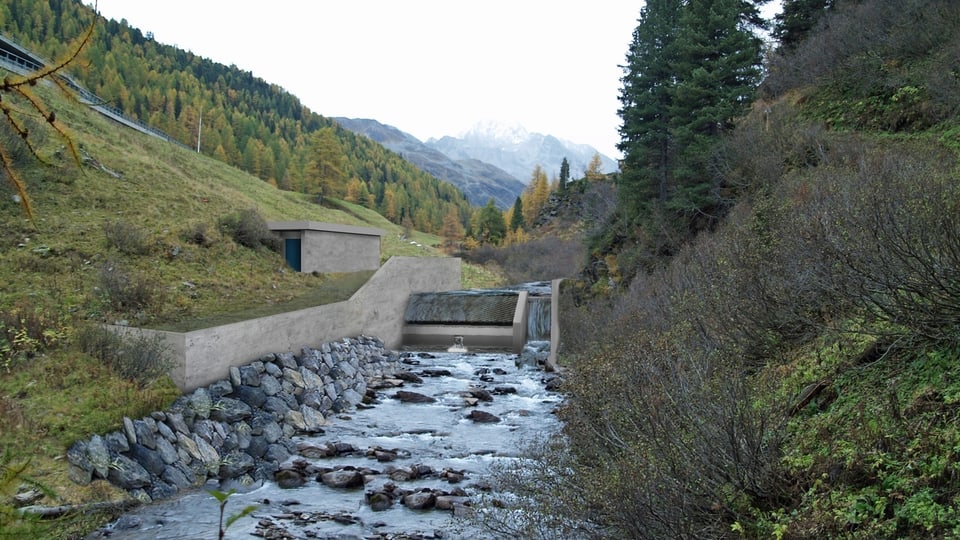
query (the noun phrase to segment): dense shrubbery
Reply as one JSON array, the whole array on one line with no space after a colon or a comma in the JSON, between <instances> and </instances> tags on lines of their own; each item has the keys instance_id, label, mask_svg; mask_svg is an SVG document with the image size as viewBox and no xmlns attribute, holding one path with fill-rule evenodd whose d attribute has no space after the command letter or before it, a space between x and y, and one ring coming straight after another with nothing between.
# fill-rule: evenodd
<instances>
[{"instance_id":1,"label":"dense shrubbery","mask_svg":"<svg viewBox=\"0 0 960 540\"><path fill-rule=\"evenodd\" d=\"M807 473L783 463L784 439L801 436L788 421L801 389L823 376L835 377L844 366L865 364L889 354L890 345L947 349L960 345L960 211L955 157L928 141L865 141L801 123L786 101L753 116L724 149L726 173L741 192L722 226L679 248L669 260L637 274L617 295L590 296L597 287L566 282L562 318L562 356L575 366L567 383L571 401L562 413L573 457L545 457L566 462L584 488L581 500L557 511L602 524L595 537L722 537L738 530L750 536L776 535L787 519L782 512L803 502ZM772 375L786 352L830 336L858 336L833 364L813 367L808 375L788 382ZM883 499L897 519L883 522L900 535L922 534L924 519L902 501ZM941 513L929 530L949 530L957 520ZM930 482L914 482L913 502L930 493ZM849 523L838 518L823 529L839 534ZM876 444L876 438L855 438L858 444ZM862 462L868 459L865 448L854 455ZM834 388L828 380L810 388ZM830 466L818 463L818 470L827 475ZM783 120L792 123L788 131L777 124Z\"/></svg>"},{"instance_id":2,"label":"dense shrubbery","mask_svg":"<svg viewBox=\"0 0 960 540\"><path fill-rule=\"evenodd\" d=\"M583 244L578 240L565 240L555 237L545 237L545 238L503 247L497 247L485 244L461 254L464 259L475 264L495 264L500 267L508 280L512 283L518 283L566 277L572 277L582 265L586 255Z\"/></svg>"}]
</instances>

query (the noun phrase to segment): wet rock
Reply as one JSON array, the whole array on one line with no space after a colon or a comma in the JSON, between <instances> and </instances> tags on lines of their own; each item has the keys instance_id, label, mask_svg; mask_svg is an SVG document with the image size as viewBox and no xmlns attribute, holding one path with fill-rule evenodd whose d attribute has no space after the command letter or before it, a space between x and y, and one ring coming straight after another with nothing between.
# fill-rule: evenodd
<instances>
[{"instance_id":1,"label":"wet rock","mask_svg":"<svg viewBox=\"0 0 960 540\"><path fill-rule=\"evenodd\" d=\"M337 454L334 450L326 445L315 445L302 442L297 445L297 452L299 455L309 459L317 459L331 457Z\"/></svg>"},{"instance_id":2,"label":"wet rock","mask_svg":"<svg viewBox=\"0 0 960 540\"><path fill-rule=\"evenodd\" d=\"M305 478L299 471L291 469L282 469L275 472L274 479L278 486L283 489L288 489L297 488L303 486L305 482Z\"/></svg>"},{"instance_id":3,"label":"wet rock","mask_svg":"<svg viewBox=\"0 0 960 540\"><path fill-rule=\"evenodd\" d=\"M485 402L492 402L493 398L492 394L488 391L484 389L476 387L471 387L467 389L466 394L469 396Z\"/></svg>"},{"instance_id":4,"label":"wet rock","mask_svg":"<svg viewBox=\"0 0 960 540\"><path fill-rule=\"evenodd\" d=\"M429 369L425 369L421 371L421 375L428 377L435 377L452 376L452 373L446 369L431 368Z\"/></svg>"},{"instance_id":5,"label":"wet rock","mask_svg":"<svg viewBox=\"0 0 960 540\"><path fill-rule=\"evenodd\" d=\"M434 507L436 502L436 497L433 492L428 489L420 491L414 492L403 496L401 500L403 505L411 509L420 510L429 509Z\"/></svg>"},{"instance_id":6,"label":"wet rock","mask_svg":"<svg viewBox=\"0 0 960 540\"><path fill-rule=\"evenodd\" d=\"M440 474L440 478L445 480L449 483L454 484L461 482L465 477L465 471L461 470L444 469Z\"/></svg>"},{"instance_id":7,"label":"wet rock","mask_svg":"<svg viewBox=\"0 0 960 540\"><path fill-rule=\"evenodd\" d=\"M321 474L318 479L322 483L327 486L337 488L355 488L363 486L364 482L364 476L360 471L352 469L340 469Z\"/></svg>"},{"instance_id":8,"label":"wet rock","mask_svg":"<svg viewBox=\"0 0 960 540\"><path fill-rule=\"evenodd\" d=\"M393 398L405 403L432 403L437 402L435 398L418 393L400 390L393 395Z\"/></svg>"},{"instance_id":9,"label":"wet rock","mask_svg":"<svg viewBox=\"0 0 960 540\"><path fill-rule=\"evenodd\" d=\"M400 371L395 373L393 378L398 379L402 381L413 383L423 383L423 379L412 372L408 371Z\"/></svg>"},{"instance_id":10,"label":"wet rock","mask_svg":"<svg viewBox=\"0 0 960 540\"><path fill-rule=\"evenodd\" d=\"M481 410L472 410L467 416L466 418L476 423L497 423L501 421L501 419L495 415Z\"/></svg>"},{"instance_id":11,"label":"wet rock","mask_svg":"<svg viewBox=\"0 0 960 540\"><path fill-rule=\"evenodd\" d=\"M435 501L435 508L439 510L454 510L457 505L470 505L470 498L465 496L443 495L437 495Z\"/></svg>"},{"instance_id":12,"label":"wet rock","mask_svg":"<svg viewBox=\"0 0 960 540\"><path fill-rule=\"evenodd\" d=\"M496 386L492 392L495 395L501 395L516 394L518 390L514 387L510 386Z\"/></svg>"},{"instance_id":13,"label":"wet rock","mask_svg":"<svg viewBox=\"0 0 960 540\"><path fill-rule=\"evenodd\" d=\"M384 511L392 507L393 503L393 497L387 493L381 492L376 492L372 493L368 493L365 497L367 503L373 511Z\"/></svg>"}]
</instances>

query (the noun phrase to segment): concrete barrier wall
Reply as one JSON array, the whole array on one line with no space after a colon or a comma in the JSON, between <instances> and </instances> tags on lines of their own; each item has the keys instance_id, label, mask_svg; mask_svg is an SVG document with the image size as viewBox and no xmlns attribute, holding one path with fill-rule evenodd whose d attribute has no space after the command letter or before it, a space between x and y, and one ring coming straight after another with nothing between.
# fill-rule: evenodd
<instances>
[{"instance_id":1,"label":"concrete barrier wall","mask_svg":"<svg viewBox=\"0 0 960 540\"><path fill-rule=\"evenodd\" d=\"M136 332L147 337L156 337L168 345L176 364L169 374L181 390L186 392L227 377L230 367L247 364L269 353L280 351L298 351L305 347L313 347L345 337L363 335L379 337L387 348L400 348L407 299L412 293L456 290L461 286L460 258L446 258L392 257L347 301L209 328L181 333L125 327L110 327L122 335Z\"/></svg>"}]
</instances>

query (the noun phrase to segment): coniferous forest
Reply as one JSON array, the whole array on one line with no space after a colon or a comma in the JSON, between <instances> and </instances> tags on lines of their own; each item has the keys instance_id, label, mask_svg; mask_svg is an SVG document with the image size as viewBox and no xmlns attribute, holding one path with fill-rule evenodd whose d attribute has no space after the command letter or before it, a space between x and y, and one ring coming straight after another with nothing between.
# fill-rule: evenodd
<instances>
[{"instance_id":1,"label":"coniferous forest","mask_svg":"<svg viewBox=\"0 0 960 540\"><path fill-rule=\"evenodd\" d=\"M200 152L242 169L279 188L307 194L347 200L378 211L393 222L428 232L440 232L444 218L453 210L465 227L469 224L470 208L461 191L423 172L381 146L339 127L335 122L305 108L295 96L235 66L225 66L170 45L160 44L122 21L110 20L97 25L92 41L84 47L79 65L70 70L71 75L97 96L126 115L158 129L190 148L197 148L197 131L201 131ZM74 0L17 0L0 4L0 23L7 34L48 59L57 59L68 53L72 40L81 35L94 18L93 10Z\"/></svg>"}]
</instances>

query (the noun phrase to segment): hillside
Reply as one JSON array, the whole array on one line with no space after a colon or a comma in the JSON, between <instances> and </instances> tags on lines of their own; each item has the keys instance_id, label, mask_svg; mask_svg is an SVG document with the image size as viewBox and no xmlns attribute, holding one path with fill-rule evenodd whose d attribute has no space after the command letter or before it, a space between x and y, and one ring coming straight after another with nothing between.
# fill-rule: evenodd
<instances>
[{"instance_id":1,"label":"hillside","mask_svg":"<svg viewBox=\"0 0 960 540\"><path fill-rule=\"evenodd\" d=\"M956 538L960 532L957 417L960 392L960 212L960 83L954 64L960 41L960 7L955 2L886 0L813 2L784 1L788 15L777 33L791 39L766 60L766 76L752 105L705 154L710 185L697 212L645 200L630 215L621 208L588 239L590 261L579 280L564 282L561 358L568 369L564 440L538 444L536 458L501 477L505 483L522 472L529 521L496 523L520 537L639 538ZM668 198L672 192L622 193L617 199ZM664 33L650 33L652 44Z\"/></svg>"},{"instance_id":2,"label":"hillside","mask_svg":"<svg viewBox=\"0 0 960 540\"><path fill-rule=\"evenodd\" d=\"M410 164L382 146L341 128L332 120L304 107L298 98L283 89L234 66L226 66L167 44L159 43L121 21L105 21L80 1L14 0L0 5L0 30L45 59L58 59L69 53L74 42L90 24L96 24L93 39L84 47L71 75L108 105L161 131L185 145L246 172L284 190L310 195L344 199L375 210L392 222L435 233L441 230L444 218L453 212L466 227L472 209L461 191Z\"/></svg>"}]
</instances>

